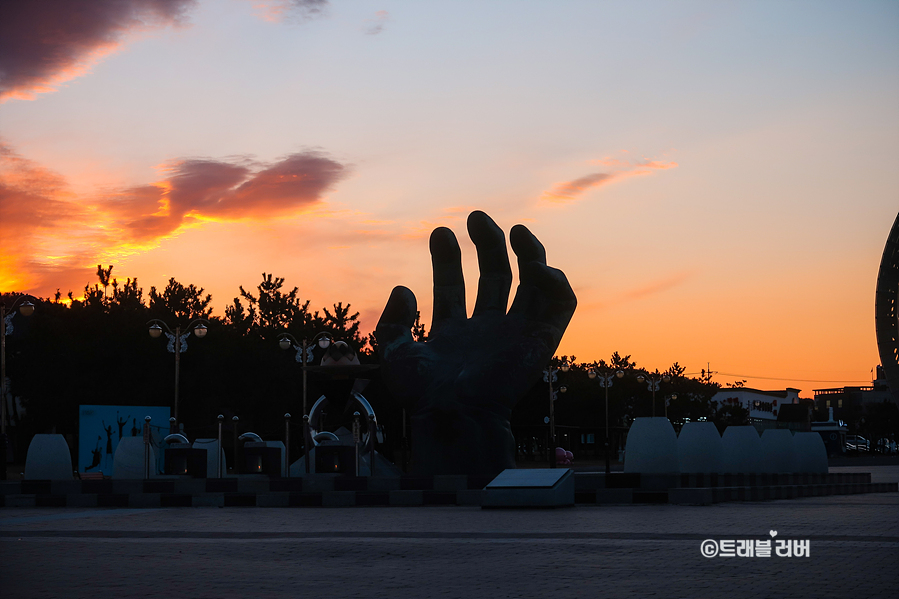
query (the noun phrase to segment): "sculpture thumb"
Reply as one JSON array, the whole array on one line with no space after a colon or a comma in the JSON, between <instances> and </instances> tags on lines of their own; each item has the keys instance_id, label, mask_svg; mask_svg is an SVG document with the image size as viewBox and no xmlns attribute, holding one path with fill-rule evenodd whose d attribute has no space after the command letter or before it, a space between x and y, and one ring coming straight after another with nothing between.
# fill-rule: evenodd
<instances>
[{"instance_id":1,"label":"sculpture thumb","mask_svg":"<svg viewBox=\"0 0 899 599\"><path fill-rule=\"evenodd\" d=\"M417 310L417 301L412 291L403 286L398 286L393 289L377 325L376 332L379 347L385 348L398 342L412 342L411 328L414 323Z\"/></svg>"}]
</instances>

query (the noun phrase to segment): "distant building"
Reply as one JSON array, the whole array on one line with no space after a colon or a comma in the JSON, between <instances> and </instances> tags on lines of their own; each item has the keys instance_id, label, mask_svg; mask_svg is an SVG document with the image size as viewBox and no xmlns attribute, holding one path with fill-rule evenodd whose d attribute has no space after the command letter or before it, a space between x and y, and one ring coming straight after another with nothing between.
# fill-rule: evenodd
<instances>
[{"instance_id":1,"label":"distant building","mask_svg":"<svg viewBox=\"0 0 899 599\"><path fill-rule=\"evenodd\" d=\"M882 367L878 366L876 370L877 377L870 386L855 386L814 390L815 409L826 412L828 408L833 408L834 419L838 421L842 420L848 423L854 423L863 415L864 405L887 402L896 403L896 397L890 390Z\"/></svg>"},{"instance_id":2,"label":"distant building","mask_svg":"<svg viewBox=\"0 0 899 599\"><path fill-rule=\"evenodd\" d=\"M750 423L760 431L770 428L777 428L777 420L785 420L784 416L789 416L788 420L793 420L794 414L784 413L784 406L798 406L800 389L788 388L784 390L766 391L743 387L735 387L733 388L724 388L714 395L711 400L714 406L738 405L749 411ZM787 408L786 412L796 412L796 408Z\"/></svg>"}]
</instances>

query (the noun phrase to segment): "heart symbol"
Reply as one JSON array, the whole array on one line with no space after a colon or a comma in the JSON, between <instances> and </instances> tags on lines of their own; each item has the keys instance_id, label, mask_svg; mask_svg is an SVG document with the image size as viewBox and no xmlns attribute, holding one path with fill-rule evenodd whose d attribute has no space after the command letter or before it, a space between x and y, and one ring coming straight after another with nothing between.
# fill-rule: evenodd
<instances>
[{"instance_id":1,"label":"heart symbol","mask_svg":"<svg viewBox=\"0 0 899 599\"><path fill-rule=\"evenodd\" d=\"M770 529L769 534L772 538L776 536L777 535L777 531L773 530L771 530Z\"/></svg>"}]
</instances>

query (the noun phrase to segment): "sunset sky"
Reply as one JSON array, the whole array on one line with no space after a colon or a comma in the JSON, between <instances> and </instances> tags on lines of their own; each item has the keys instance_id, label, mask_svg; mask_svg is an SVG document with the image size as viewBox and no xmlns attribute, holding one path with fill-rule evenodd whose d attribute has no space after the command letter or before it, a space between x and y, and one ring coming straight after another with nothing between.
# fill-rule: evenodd
<instances>
[{"instance_id":1,"label":"sunset sky","mask_svg":"<svg viewBox=\"0 0 899 599\"><path fill-rule=\"evenodd\" d=\"M431 277L427 238L434 226L450 226L462 243L471 311L477 286L477 262L464 225L471 209L485 210L505 230L524 222L546 246L549 264L566 272L580 303L558 352L588 362L618 351L651 370L678 362L693 374L710 365L719 383L745 379L755 389L812 389L866 384L879 361L874 330L874 289L884 243L899 209L899 2L480 1L424 2L309 0L60 0L1 4L0 15L0 291L24 291L44 298L95 283L96 264L113 265L118 280L137 277L145 292L173 277L211 292L216 314L266 272L282 277L317 309L342 300L360 311L363 331L372 331L393 285L403 284L415 291L424 322L430 323Z\"/></svg>"}]
</instances>

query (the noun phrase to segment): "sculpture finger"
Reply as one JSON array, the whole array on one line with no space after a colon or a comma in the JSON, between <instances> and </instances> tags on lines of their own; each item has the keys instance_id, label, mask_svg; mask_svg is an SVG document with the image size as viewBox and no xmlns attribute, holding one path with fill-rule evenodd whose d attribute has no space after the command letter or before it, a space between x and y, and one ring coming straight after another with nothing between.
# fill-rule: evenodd
<instances>
[{"instance_id":1,"label":"sculpture finger","mask_svg":"<svg viewBox=\"0 0 899 599\"><path fill-rule=\"evenodd\" d=\"M544 247L540 241L530 231L526 226L520 224L514 226L510 232L510 243L518 259L519 270L525 264L532 261L537 261L546 265L546 252Z\"/></svg>"},{"instance_id":2,"label":"sculpture finger","mask_svg":"<svg viewBox=\"0 0 899 599\"><path fill-rule=\"evenodd\" d=\"M377 325L376 330L379 352L383 358L389 358L389 353L395 348L407 343L413 343L411 328L414 323L417 309L416 299L412 291L403 286L398 286L393 289Z\"/></svg>"},{"instance_id":3,"label":"sculpture finger","mask_svg":"<svg viewBox=\"0 0 899 599\"><path fill-rule=\"evenodd\" d=\"M429 244L432 259L433 277L433 294L434 300L431 333L435 333L448 321L455 319L465 319L466 315L465 298L465 290L461 259L461 251L457 240L453 232L445 227L438 227L431 234Z\"/></svg>"},{"instance_id":4,"label":"sculpture finger","mask_svg":"<svg viewBox=\"0 0 899 599\"><path fill-rule=\"evenodd\" d=\"M532 261L521 266L520 273L521 283L510 313L521 315L529 321L542 325L547 325L552 329L551 333L557 345L574 313L577 303L576 297L566 277L562 271L548 266L538 261Z\"/></svg>"},{"instance_id":5,"label":"sculpture finger","mask_svg":"<svg viewBox=\"0 0 899 599\"><path fill-rule=\"evenodd\" d=\"M468 222L469 234L477 249L480 274L477 297L472 316L476 316L491 311L500 311L505 314L511 287L512 275L504 235L502 231L490 217L481 211L474 211L469 215Z\"/></svg>"},{"instance_id":6,"label":"sculpture finger","mask_svg":"<svg viewBox=\"0 0 899 599\"><path fill-rule=\"evenodd\" d=\"M526 226L520 224L513 227L510 233L510 243L518 259L519 273L519 283L509 314L519 313L523 314L528 312L531 305L539 301L540 290L534 285L534 281L528 281L528 273L526 265L531 262L535 262L546 265L546 254L544 246L530 231Z\"/></svg>"}]
</instances>

